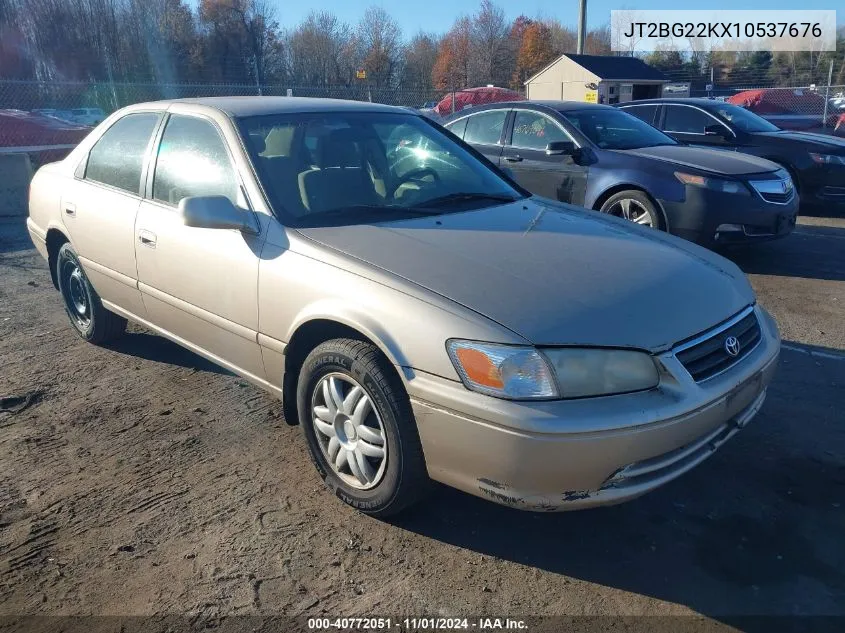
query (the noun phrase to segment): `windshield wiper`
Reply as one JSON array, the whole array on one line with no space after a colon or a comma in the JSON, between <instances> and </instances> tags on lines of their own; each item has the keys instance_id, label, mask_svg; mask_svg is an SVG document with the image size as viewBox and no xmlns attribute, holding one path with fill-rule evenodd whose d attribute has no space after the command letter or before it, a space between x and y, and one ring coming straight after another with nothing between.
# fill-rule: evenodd
<instances>
[{"instance_id":1,"label":"windshield wiper","mask_svg":"<svg viewBox=\"0 0 845 633\"><path fill-rule=\"evenodd\" d=\"M419 208L417 209L445 206L456 203L480 200L487 200L506 203L513 202L518 199L508 195L479 192L458 192L436 197L416 204L411 208Z\"/></svg>"},{"instance_id":2,"label":"windshield wiper","mask_svg":"<svg viewBox=\"0 0 845 633\"><path fill-rule=\"evenodd\" d=\"M419 208L411 207L404 207L397 205L350 205L319 212L307 214L304 218L315 217L333 217L349 215L350 217L363 212L375 215L392 213L406 213L416 215L436 215L436 212Z\"/></svg>"}]
</instances>

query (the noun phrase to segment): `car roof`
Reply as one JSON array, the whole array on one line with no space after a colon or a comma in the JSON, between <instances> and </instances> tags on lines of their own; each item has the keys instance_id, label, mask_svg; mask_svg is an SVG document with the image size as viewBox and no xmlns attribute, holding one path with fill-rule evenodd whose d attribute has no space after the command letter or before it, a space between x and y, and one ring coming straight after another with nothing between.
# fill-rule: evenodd
<instances>
[{"instance_id":1,"label":"car roof","mask_svg":"<svg viewBox=\"0 0 845 633\"><path fill-rule=\"evenodd\" d=\"M545 100L520 100L518 101L506 101L476 106L457 111L445 118L444 122L448 122L454 120L482 111L518 107L532 106L547 110L551 109L560 112L590 109L615 109L611 106L602 104L595 104L577 101Z\"/></svg>"},{"instance_id":2,"label":"car roof","mask_svg":"<svg viewBox=\"0 0 845 633\"><path fill-rule=\"evenodd\" d=\"M137 105L142 106L156 106L164 109L172 104L188 104L213 108L236 118L286 113L341 112L398 112L407 113L406 108L359 101L323 98L267 96L226 96L220 97L190 98L166 100Z\"/></svg>"}]
</instances>

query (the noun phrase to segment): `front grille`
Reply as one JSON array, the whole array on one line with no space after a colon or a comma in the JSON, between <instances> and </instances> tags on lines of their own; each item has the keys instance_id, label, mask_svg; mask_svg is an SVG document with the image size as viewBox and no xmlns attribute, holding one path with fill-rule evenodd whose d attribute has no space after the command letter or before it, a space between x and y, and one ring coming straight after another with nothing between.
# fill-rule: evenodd
<instances>
[{"instance_id":1,"label":"front grille","mask_svg":"<svg viewBox=\"0 0 845 633\"><path fill-rule=\"evenodd\" d=\"M760 192L761 197L765 200L773 203L784 204L790 201L793 195L791 189L789 192L785 193Z\"/></svg>"},{"instance_id":2,"label":"front grille","mask_svg":"<svg viewBox=\"0 0 845 633\"><path fill-rule=\"evenodd\" d=\"M717 328L711 335L707 333L686 344L679 346L675 355L696 382L702 381L712 377L728 369L751 352L759 342L761 337L760 327L753 309L748 314L726 327ZM730 355L726 348L726 341L731 337L735 337L739 344L739 352L734 356Z\"/></svg>"}]
</instances>

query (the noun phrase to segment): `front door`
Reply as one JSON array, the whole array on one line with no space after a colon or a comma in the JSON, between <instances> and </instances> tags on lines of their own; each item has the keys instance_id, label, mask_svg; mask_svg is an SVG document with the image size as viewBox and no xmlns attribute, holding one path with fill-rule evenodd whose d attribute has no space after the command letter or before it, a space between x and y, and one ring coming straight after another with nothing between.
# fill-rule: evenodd
<instances>
[{"instance_id":1,"label":"front door","mask_svg":"<svg viewBox=\"0 0 845 633\"><path fill-rule=\"evenodd\" d=\"M703 147L722 149L736 149L735 137L730 129L723 123L708 113L696 107L688 105L670 104L664 106L663 122L662 127L663 131L680 141L688 144Z\"/></svg>"},{"instance_id":2,"label":"front door","mask_svg":"<svg viewBox=\"0 0 845 633\"><path fill-rule=\"evenodd\" d=\"M161 115L155 112L139 112L126 115L110 126L90 150L85 162L77 171L77 176L62 194L61 213L66 228L88 278L102 299L143 319L144 307L137 286L137 274L134 244L134 226L141 199L140 192L142 173L153 135Z\"/></svg>"},{"instance_id":3,"label":"front door","mask_svg":"<svg viewBox=\"0 0 845 633\"><path fill-rule=\"evenodd\" d=\"M555 200L579 205L583 205L585 196L588 168L578 164L571 155L550 155L546 153L546 147L549 143L563 141L574 142L570 135L557 123L545 114L535 111L523 109L516 109L514 114L514 118L510 143L506 144L502 156L502 165L510 168L515 176L517 182L534 194Z\"/></svg>"},{"instance_id":4,"label":"front door","mask_svg":"<svg viewBox=\"0 0 845 633\"><path fill-rule=\"evenodd\" d=\"M136 226L135 250L137 254L139 285L150 322L224 365L260 379L265 375L260 349L257 342L258 320L258 269L260 252L266 230L257 236L233 229L207 229L184 226L177 207L181 199L190 196L226 195L239 207L248 207L226 143L213 121L201 117L173 114L166 121L159 146L147 199L141 203Z\"/></svg>"}]
</instances>

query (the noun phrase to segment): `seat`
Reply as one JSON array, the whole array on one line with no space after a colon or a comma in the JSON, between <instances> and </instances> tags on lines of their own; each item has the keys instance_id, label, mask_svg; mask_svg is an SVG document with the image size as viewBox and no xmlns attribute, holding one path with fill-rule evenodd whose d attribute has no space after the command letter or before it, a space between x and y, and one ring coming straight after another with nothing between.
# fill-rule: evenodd
<instances>
[{"instance_id":1,"label":"seat","mask_svg":"<svg viewBox=\"0 0 845 633\"><path fill-rule=\"evenodd\" d=\"M318 141L316 156L317 166L300 173L298 177L301 200L304 207L311 213L317 213L347 206L376 205L382 201L378 195L360 150L366 140L355 128L344 128L330 132Z\"/></svg>"}]
</instances>

